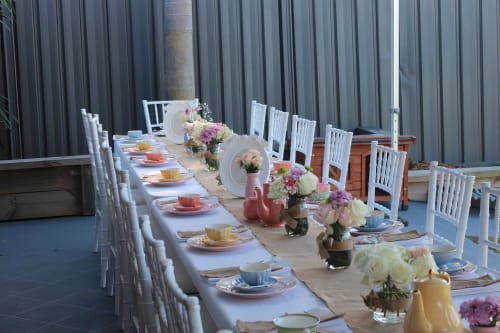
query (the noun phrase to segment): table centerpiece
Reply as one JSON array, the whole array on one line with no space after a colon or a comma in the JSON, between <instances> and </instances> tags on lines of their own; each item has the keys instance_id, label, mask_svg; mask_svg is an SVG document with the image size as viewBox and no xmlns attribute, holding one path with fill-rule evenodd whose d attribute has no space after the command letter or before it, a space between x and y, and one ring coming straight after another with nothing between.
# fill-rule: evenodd
<instances>
[{"instance_id":1,"label":"table centerpiece","mask_svg":"<svg viewBox=\"0 0 500 333\"><path fill-rule=\"evenodd\" d=\"M206 150L204 156L207 168L210 171L215 171L219 170L219 161L218 156L221 143L229 138L233 135L233 131L223 123L219 123L204 121L205 122L200 121L193 128L191 135L193 139L196 143L204 144L206 146Z\"/></svg>"},{"instance_id":2,"label":"table centerpiece","mask_svg":"<svg viewBox=\"0 0 500 333\"><path fill-rule=\"evenodd\" d=\"M466 319L469 323L469 325L473 333L495 333L499 332L497 324L500 320L500 296L487 296L485 299L475 298L471 300L463 302L460 306L459 312L462 318Z\"/></svg>"},{"instance_id":3,"label":"table centerpiece","mask_svg":"<svg viewBox=\"0 0 500 333\"><path fill-rule=\"evenodd\" d=\"M262 189L259 177L259 171L261 168L263 159L259 151L255 149L249 149L240 156L235 161L241 169L245 170L247 176L245 189L244 210L244 216L249 220L258 220L259 218L257 211L255 189L258 188Z\"/></svg>"},{"instance_id":4,"label":"table centerpiece","mask_svg":"<svg viewBox=\"0 0 500 333\"><path fill-rule=\"evenodd\" d=\"M284 167L278 170L278 175L270 185L269 188L268 198L273 199L275 202L286 201L286 208L282 208L281 213L281 217L285 222L285 229L288 236L302 236L306 234L308 230L308 211L305 199L316 191L318 180L317 176L312 173L312 168L306 166L304 170L300 168L294 167L287 171Z\"/></svg>"},{"instance_id":5,"label":"table centerpiece","mask_svg":"<svg viewBox=\"0 0 500 333\"><path fill-rule=\"evenodd\" d=\"M319 234L317 238L319 254L322 259L326 259L327 267L334 270L346 268L350 266L352 259L352 253L353 245L349 228L353 226L364 225L366 216L370 214L371 210L363 201L353 198L351 194L343 190L331 191L329 198L321 205L314 217L316 220L326 226L326 231Z\"/></svg>"},{"instance_id":6,"label":"table centerpiece","mask_svg":"<svg viewBox=\"0 0 500 333\"><path fill-rule=\"evenodd\" d=\"M353 259L354 265L365 274L361 282L368 285L372 288L370 293L363 298L364 302L369 308L373 310L373 319L378 322L387 323L398 323L403 321L406 313L411 303L411 283L416 278L422 278L428 275L430 269L437 271L437 267L429 250L423 247L408 249L392 243L384 242L373 245L364 247L357 251Z\"/></svg>"}]
</instances>

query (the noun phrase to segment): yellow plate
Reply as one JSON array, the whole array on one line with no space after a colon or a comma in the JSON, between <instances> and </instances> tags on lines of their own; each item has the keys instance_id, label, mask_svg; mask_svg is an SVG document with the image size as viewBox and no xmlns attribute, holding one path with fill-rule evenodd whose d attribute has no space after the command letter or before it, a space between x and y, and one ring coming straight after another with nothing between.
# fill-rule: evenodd
<instances>
[{"instance_id":1,"label":"yellow plate","mask_svg":"<svg viewBox=\"0 0 500 333\"><path fill-rule=\"evenodd\" d=\"M206 246L209 246L222 247L231 245L238 241L239 239L238 235L234 234L231 234L228 239L219 241L217 241L209 239L206 235L201 239L202 243Z\"/></svg>"}]
</instances>

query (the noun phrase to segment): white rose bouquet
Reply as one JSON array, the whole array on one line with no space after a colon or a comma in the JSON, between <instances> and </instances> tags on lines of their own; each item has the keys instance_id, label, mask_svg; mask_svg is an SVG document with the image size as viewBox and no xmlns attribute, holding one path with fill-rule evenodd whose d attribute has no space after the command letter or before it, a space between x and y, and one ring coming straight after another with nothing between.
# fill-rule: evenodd
<instances>
[{"instance_id":1,"label":"white rose bouquet","mask_svg":"<svg viewBox=\"0 0 500 333\"><path fill-rule=\"evenodd\" d=\"M391 243L384 242L365 247L357 251L353 259L353 264L365 274L363 278L362 283L369 285L379 299L392 300L409 299L411 291L408 287L415 278L421 278L426 276L431 268L437 272L437 267L431 254L426 248L421 248L407 249L401 246Z\"/></svg>"}]
</instances>

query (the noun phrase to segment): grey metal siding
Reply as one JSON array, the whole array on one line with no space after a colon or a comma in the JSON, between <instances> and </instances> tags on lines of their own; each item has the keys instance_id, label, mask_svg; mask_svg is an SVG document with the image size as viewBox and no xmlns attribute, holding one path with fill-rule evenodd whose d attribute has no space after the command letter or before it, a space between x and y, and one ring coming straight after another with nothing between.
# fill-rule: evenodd
<instances>
[{"instance_id":1,"label":"grey metal siding","mask_svg":"<svg viewBox=\"0 0 500 333\"><path fill-rule=\"evenodd\" d=\"M226 122L239 133L246 133L249 120L248 110L252 99L318 121L316 135L323 135L326 123L345 129L363 126L390 129L390 84L391 0L193 0L193 18L196 84L196 93L201 101L208 102L216 118ZM17 53L19 101L9 100L9 107L18 107L21 114L20 141L15 132L8 134L0 128L0 158L32 157L81 154L86 151L79 110L82 106L100 115L104 125L112 134L145 125L140 100L165 98L165 58L168 53L164 40L164 16L169 4L162 0L17 0ZM401 133L416 135L417 141L410 153L412 160L434 159L452 163L486 161L500 161L500 96L500 2L496 0L400 0L400 25ZM9 40L2 34L2 60L0 93L10 95L14 91Z\"/></svg>"}]
</instances>

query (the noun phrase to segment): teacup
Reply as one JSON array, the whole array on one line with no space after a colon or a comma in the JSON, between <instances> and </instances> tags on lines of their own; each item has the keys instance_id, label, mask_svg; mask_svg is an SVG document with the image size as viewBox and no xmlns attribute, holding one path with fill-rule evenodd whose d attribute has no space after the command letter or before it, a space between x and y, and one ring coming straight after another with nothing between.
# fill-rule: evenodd
<instances>
[{"instance_id":1,"label":"teacup","mask_svg":"<svg viewBox=\"0 0 500 333\"><path fill-rule=\"evenodd\" d=\"M150 153L146 153L146 159L150 161L161 162L165 160L165 157L163 153L159 152L152 152Z\"/></svg>"},{"instance_id":2,"label":"teacup","mask_svg":"<svg viewBox=\"0 0 500 333\"><path fill-rule=\"evenodd\" d=\"M251 263L247 263L239 267L240 275L244 282L251 286L257 286L265 284L269 280L271 273L271 266L269 263L259 262L255 262Z\"/></svg>"},{"instance_id":3,"label":"teacup","mask_svg":"<svg viewBox=\"0 0 500 333\"><path fill-rule=\"evenodd\" d=\"M223 241L229 239L231 235L232 231L232 226L228 224L210 224L206 226L205 227L205 233L208 238L215 241Z\"/></svg>"},{"instance_id":4,"label":"teacup","mask_svg":"<svg viewBox=\"0 0 500 333\"><path fill-rule=\"evenodd\" d=\"M440 245L433 245L431 251L432 257L433 255L434 260L438 266L441 266L450 262L455 258L456 254L456 247L448 244L442 244Z\"/></svg>"},{"instance_id":5,"label":"teacup","mask_svg":"<svg viewBox=\"0 0 500 333\"><path fill-rule=\"evenodd\" d=\"M167 169L161 169L160 172L163 179L167 180L178 179L180 176L180 169L178 168L169 168Z\"/></svg>"},{"instance_id":6,"label":"teacup","mask_svg":"<svg viewBox=\"0 0 500 333\"><path fill-rule=\"evenodd\" d=\"M318 317L309 314L303 313L299 313L297 314L285 314L280 316L273 319L273 323L276 328L278 333L316 333L318 325L320 321Z\"/></svg>"},{"instance_id":7,"label":"teacup","mask_svg":"<svg viewBox=\"0 0 500 333\"><path fill-rule=\"evenodd\" d=\"M366 221L365 226L369 228L376 228L380 226L383 223L384 219L384 211L375 210L371 212L371 214L366 217L365 218Z\"/></svg>"},{"instance_id":8,"label":"teacup","mask_svg":"<svg viewBox=\"0 0 500 333\"><path fill-rule=\"evenodd\" d=\"M178 195L178 200L179 204L185 207L195 207L199 206L201 202L199 194L184 194L179 196Z\"/></svg>"},{"instance_id":9,"label":"teacup","mask_svg":"<svg viewBox=\"0 0 500 333\"><path fill-rule=\"evenodd\" d=\"M137 149L141 151L151 151L153 148L153 142L150 140L144 140L136 142Z\"/></svg>"},{"instance_id":10,"label":"teacup","mask_svg":"<svg viewBox=\"0 0 500 333\"><path fill-rule=\"evenodd\" d=\"M143 134L142 130L129 130L127 133L127 135L129 138L136 139L141 138Z\"/></svg>"}]
</instances>

